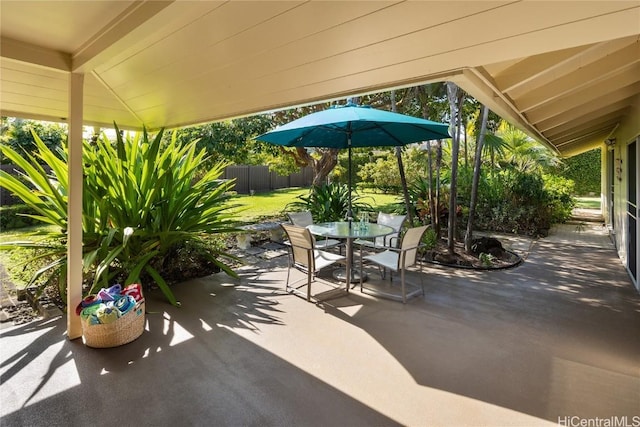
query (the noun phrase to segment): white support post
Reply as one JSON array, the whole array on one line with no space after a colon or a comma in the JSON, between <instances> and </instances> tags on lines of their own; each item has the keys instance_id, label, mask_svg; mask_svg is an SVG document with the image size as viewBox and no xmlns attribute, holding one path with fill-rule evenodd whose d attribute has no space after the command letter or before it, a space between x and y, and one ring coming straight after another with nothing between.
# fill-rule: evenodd
<instances>
[{"instance_id":1,"label":"white support post","mask_svg":"<svg viewBox=\"0 0 640 427\"><path fill-rule=\"evenodd\" d=\"M82 224L82 203L83 173L82 154L83 132L83 88L84 74L70 73L69 87L68 151L69 155L68 160L69 189L68 200L68 218L67 231L68 235L67 250L67 329L68 340L82 337L82 329L80 318L75 311L75 307L82 301L82 269L83 265L82 248L83 237Z\"/></svg>"}]
</instances>

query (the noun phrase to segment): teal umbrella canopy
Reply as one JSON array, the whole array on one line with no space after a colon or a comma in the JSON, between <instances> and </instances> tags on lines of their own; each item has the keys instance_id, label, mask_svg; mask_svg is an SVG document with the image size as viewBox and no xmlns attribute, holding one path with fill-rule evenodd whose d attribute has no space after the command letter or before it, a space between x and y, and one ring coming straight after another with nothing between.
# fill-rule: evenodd
<instances>
[{"instance_id":1,"label":"teal umbrella canopy","mask_svg":"<svg viewBox=\"0 0 640 427\"><path fill-rule=\"evenodd\" d=\"M278 145L293 147L322 147L342 149L356 147L395 146L430 140L450 138L447 124L440 123L405 115L352 104L348 104L341 106L335 106L329 109L307 115L259 136L256 139Z\"/></svg>"},{"instance_id":2,"label":"teal umbrella canopy","mask_svg":"<svg viewBox=\"0 0 640 427\"><path fill-rule=\"evenodd\" d=\"M366 106L360 106L351 103L341 106L334 106L326 110L310 114L281 126L255 138L258 140L278 145L292 147L320 147L342 149L348 149L348 181L349 203L347 218L350 223L353 218L351 200L352 178L351 149L355 147L400 146L428 140L450 138L448 131L448 125L414 117L376 109Z\"/></svg>"}]
</instances>

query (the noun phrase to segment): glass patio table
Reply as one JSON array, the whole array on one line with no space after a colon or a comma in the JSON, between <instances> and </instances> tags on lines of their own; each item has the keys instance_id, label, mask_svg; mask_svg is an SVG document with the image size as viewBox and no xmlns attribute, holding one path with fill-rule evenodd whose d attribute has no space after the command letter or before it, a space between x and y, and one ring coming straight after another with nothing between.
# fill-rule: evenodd
<instances>
[{"instance_id":1,"label":"glass patio table","mask_svg":"<svg viewBox=\"0 0 640 427\"><path fill-rule=\"evenodd\" d=\"M334 271L334 277L347 282L346 288L348 293L349 287L349 283L353 283L359 280L359 275L357 278L352 270L353 264L353 239L370 239L385 236L394 232L393 228L388 226L371 223L349 222L330 222L313 224L306 227L315 235L346 240L346 270L343 272L339 270ZM351 280L347 280L350 276Z\"/></svg>"}]
</instances>

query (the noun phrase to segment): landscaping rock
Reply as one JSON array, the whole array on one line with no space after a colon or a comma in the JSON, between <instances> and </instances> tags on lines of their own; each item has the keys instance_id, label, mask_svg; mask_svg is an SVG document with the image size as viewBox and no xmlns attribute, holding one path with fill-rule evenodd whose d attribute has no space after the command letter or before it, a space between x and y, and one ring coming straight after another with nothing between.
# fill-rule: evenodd
<instances>
[{"instance_id":1,"label":"landscaping rock","mask_svg":"<svg viewBox=\"0 0 640 427\"><path fill-rule=\"evenodd\" d=\"M488 237L483 237L472 240L474 241L471 246L471 250L474 255L478 256L482 253L489 254L499 259L503 256L505 251L500 241L494 238Z\"/></svg>"}]
</instances>

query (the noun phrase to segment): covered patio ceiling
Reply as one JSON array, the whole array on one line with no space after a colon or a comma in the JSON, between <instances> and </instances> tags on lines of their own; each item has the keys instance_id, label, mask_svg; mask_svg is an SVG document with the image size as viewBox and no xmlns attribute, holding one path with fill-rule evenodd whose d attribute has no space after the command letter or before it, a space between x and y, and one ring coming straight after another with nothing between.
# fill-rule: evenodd
<instances>
[{"instance_id":1,"label":"covered patio ceiling","mask_svg":"<svg viewBox=\"0 0 640 427\"><path fill-rule=\"evenodd\" d=\"M69 116L69 73L84 73L84 117L86 125L111 126L114 121L125 128L179 127L418 84L450 80L532 136L567 156L599 146L621 122L639 114L636 108L640 94L640 1L426 1L422 2L384 1L74 1L0 1L1 73L0 111L1 115L60 121Z\"/></svg>"}]
</instances>

